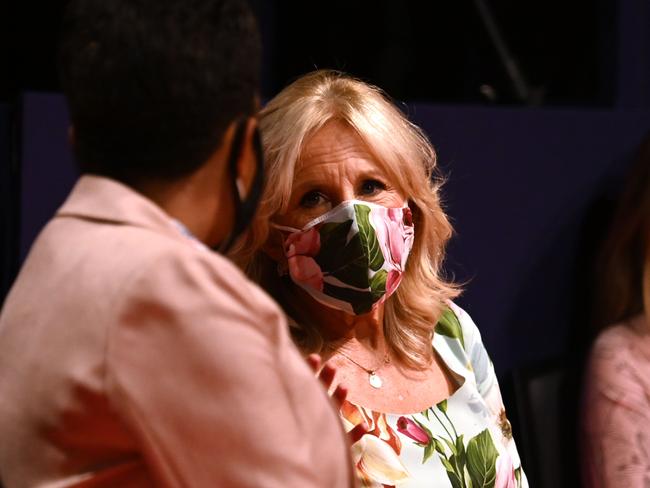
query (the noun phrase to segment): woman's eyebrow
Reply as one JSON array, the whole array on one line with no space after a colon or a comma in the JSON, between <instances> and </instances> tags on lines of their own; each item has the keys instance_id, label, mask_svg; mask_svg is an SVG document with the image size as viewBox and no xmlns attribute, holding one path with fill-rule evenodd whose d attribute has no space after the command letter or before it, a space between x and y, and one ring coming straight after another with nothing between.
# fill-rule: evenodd
<instances>
[{"instance_id":1,"label":"woman's eyebrow","mask_svg":"<svg viewBox=\"0 0 650 488\"><path fill-rule=\"evenodd\" d=\"M387 180L388 176L382 171L378 169L369 169L361 171L357 176L357 179L368 179Z\"/></svg>"},{"instance_id":2,"label":"woman's eyebrow","mask_svg":"<svg viewBox=\"0 0 650 488\"><path fill-rule=\"evenodd\" d=\"M321 189L325 190L329 188L332 183L325 178L319 178L315 177L296 182L293 187L293 192L301 192L306 190Z\"/></svg>"},{"instance_id":3,"label":"woman's eyebrow","mask_svg":"<svg viewBox=\"0 0 650 488\"><path fill-rule=\"evenodd\" d=\"M294 188L312 186L320 187L332 183L332 178L327 176L327 174L323 171L314 170L313 168L307 168L305 169L299 169L294 176Z\"/></svg>"}]
</instances>

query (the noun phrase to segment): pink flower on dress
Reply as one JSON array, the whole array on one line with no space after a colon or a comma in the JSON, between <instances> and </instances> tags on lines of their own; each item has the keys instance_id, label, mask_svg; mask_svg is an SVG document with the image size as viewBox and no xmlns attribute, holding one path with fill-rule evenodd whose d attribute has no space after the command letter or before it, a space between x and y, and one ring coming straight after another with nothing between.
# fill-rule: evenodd
<instances>
[{"instance_id":1,"label":"pink flower on dress","mask_svg":"<svg viewBox=\"0 0 650 488\"><path fill-rule=\"evenodd\" d=\"M352 404L346 400L341 407L340 412L346 432L363 421L368 425L368 432L351 447L352 458L357 470L357 474L363 487L376 488L393 488L411 477L401 461L399 455L401 451L401 441L396 432L388 425L385 414L369 410Z\"/></svg>"},{"instance_id":2,"label":"pink flower on dress","mask_svg":"<svg viewBox=\"0 0 650 488\"><path fill-rule=\"evenodd\" d=\"M508 453L504 453L497 459L497 470L494 488L516 488L516 482L514 468L511 458Z\"/></svg>"},{"instance_id":3,"label":"pink flower on dress","mask_svg":"<svg viewBox=\"0 0 650 488\"><path fill-rule=\"evenodd\" d=\"M423 444L428 444L431 440L428 433L421 428L417 423L410 419L402 416L397 420L397 427L399 432L405 435L418 443Z\"/></svg>"}]
</instances>

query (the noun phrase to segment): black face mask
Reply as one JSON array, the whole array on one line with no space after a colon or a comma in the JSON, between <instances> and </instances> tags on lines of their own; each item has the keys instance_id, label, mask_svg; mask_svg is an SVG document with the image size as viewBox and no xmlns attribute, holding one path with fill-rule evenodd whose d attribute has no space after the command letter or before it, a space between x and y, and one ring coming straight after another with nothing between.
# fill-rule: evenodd
<instances>
[{"instance_id":1,"label":"black face mask","mask_svg":"<svg viewBox=\"0 0 650 488\"><path fill-rule=\"evenodd\" d=\"M253 135L253 149L256 160L256 173L246 200L242 199L237 183L237 165L243 149L244 138L248 121L244 120L239 122L234 135L229 157L228 168L231 185L231 190L234 200L235 215L234 220L234 227L226 239L213 250L225 254L230 250L235 242L247 228L251 224L262 194L264 165L261 137L257 126Z\"/></svg>"}]
</instances>

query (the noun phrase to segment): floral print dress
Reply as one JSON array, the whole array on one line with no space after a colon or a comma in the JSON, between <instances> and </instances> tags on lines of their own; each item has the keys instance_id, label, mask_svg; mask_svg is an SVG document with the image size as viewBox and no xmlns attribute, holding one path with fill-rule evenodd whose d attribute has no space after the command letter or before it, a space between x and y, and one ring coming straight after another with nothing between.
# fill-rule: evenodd
<instances>
[{"instance_id":1,"label":"floral print dress","mask_svg":"<svg viewBox=\"0 0 650 488\"><path fill-rule=\"evenodd\" d=\"M480 333L469 316L453 303L450 308L445 312L436 326L433 347L451 372L458 378L459 387L449 398L421 412L402 415L374 411L345 401L340 412L345 427L348 431L364 419L371 430L351 447L361 487L401 487L406 488L429 487L475 488L479 487L516 488L528 486L506 416L493 366L481 341Z\"/></svg>"}]
</instances>

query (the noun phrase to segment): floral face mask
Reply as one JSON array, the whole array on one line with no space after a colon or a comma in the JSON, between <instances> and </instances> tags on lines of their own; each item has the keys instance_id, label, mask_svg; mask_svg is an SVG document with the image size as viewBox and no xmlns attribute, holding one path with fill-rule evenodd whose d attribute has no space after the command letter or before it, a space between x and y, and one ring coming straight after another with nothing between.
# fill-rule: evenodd
<instances>
[{"instance_id":1,"label":"floral face mask","mask_svg":"<svg viewBox=\"0 0 650 488\"><path fill-rule=\"evenodd\" d=\"M320 303L356 315L368 313L377 304L382 302L395 291L401 280L414 239L414 231L411 212L408 206L401 208L389 208L363 201L352 200L346 201L310 222L302 229L273 225L277 229L291 232L283 243L290 278Z\"/></svg>"}]
</instances>

